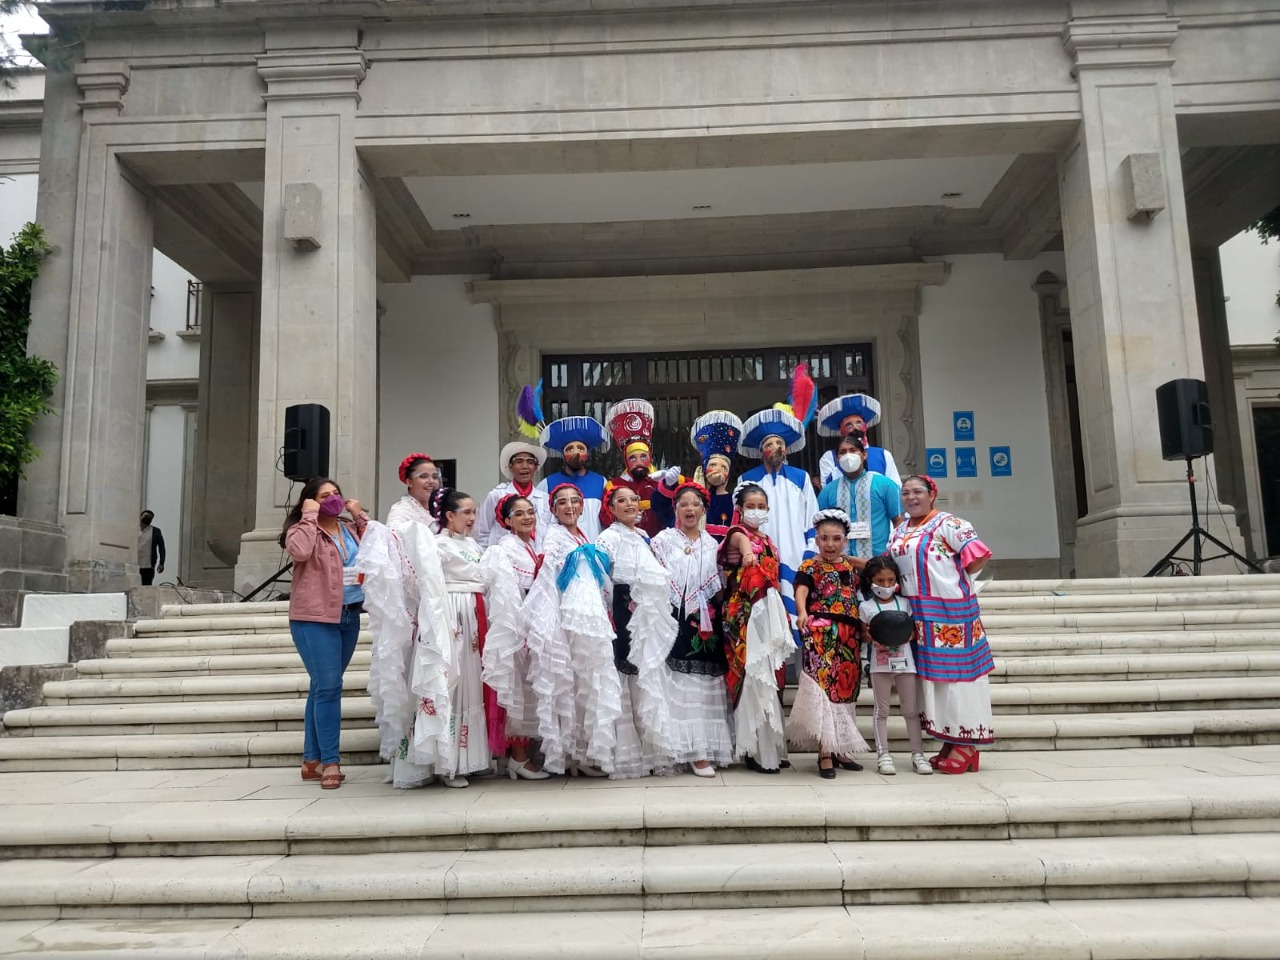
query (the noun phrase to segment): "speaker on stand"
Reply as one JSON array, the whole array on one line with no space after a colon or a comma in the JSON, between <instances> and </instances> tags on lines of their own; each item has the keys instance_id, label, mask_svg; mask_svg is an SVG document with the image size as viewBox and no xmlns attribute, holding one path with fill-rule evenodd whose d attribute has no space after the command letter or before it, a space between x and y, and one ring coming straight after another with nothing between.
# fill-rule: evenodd
<instances>
[{"instance_id":1,"label":"speaker on stand","mask_svg":"<svg viewBox=\"0 0 1280 960\"><path fill-rule=\"evenodd\" d=\"M1201 526L1195 492L1194 459L1213 453L1213 426L1205 381L1187 378L1168 381L1155 390L1162 458L1168 461L1185 460L1192 521L1190 531L1147 572L1148 577L1160 575L1167 571L1176 573L1180 564L1190 564L1192 575L1199 576L1204 563L1229 557L1233 558L1254 572L1261 573L1260 567L1237 552ZM1222 550L1220 554L1204 557L1204 546L1206 542ZM1190 557L1177 556L1179 552L1190 541L1192 550Z\"/></svg>"}]
</instances>

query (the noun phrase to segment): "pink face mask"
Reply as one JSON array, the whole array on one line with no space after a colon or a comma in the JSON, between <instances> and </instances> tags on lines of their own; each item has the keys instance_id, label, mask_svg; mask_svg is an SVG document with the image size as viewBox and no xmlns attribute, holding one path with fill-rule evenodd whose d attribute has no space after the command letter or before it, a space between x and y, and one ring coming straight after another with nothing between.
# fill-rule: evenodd
<instances>
[{"instance_id":1,"label":"pink face mask","mask_svg":"<svg viewBox=\"0 0 1280 960\"><path fill-rule=\"evenodd\" d=\"M319 503L319 513L328 517L336 517L340 515L344 508L344 502L342 497L337 494L331 494Z\"/></svg>"}]
</instances>

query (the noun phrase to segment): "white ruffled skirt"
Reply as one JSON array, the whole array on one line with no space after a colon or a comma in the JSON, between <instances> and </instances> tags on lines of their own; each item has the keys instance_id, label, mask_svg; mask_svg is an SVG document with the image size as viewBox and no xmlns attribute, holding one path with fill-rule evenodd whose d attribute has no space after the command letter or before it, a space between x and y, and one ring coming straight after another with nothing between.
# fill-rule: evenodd
<instances>
[{"instance_id":1,"label":"white ruffled skirt","mask_svg":"<svg viewBox=\"0 0 1280 960\"><path fill-rule=\"evenodd\" d=\"M685 764L706 760L717 766L726 766L733 760L733 728L727 687L723 676L708 676L668 670L668 704L672 722L674 746L671 756L665 759L673 764Z\"/></svg>"},{"instance_id":2,"label":"white ruffled skirt","mask_svg":"<svg viewBox=\"0 0 1280 960\"><path fill-rule=\"evenodd\" d=\"M832 703L817 682L801 670L798 681L798 689L789 720L791 742L798 747L818 746L822 752L841 754L867 753L870 749L855 725L855 703Z\"/></svg>"}]
</instances>

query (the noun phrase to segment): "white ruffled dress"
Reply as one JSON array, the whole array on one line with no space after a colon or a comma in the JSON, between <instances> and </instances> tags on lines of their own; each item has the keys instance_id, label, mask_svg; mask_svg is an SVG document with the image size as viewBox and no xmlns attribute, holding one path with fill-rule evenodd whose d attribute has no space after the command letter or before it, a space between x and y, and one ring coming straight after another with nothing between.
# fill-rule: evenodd
<instances>
[{"instance_id":1,"label":"white ruffled dress","mask_svg":"<svg viewBox=\"0 0 1280 960\"><path fill-rule=\"evenodd\" d=\"M488 629L482 657L482 679L493 691L498 703L506 712L506 736L528 738L538 736L536 698L530 676L531 661L526 641L527 623L523 615L523 603L534 582L538 566L538 553L515 534L508 533L496 544L485 551L481 562L489 582L488 603Z\"/></svg>"}]
</instances>

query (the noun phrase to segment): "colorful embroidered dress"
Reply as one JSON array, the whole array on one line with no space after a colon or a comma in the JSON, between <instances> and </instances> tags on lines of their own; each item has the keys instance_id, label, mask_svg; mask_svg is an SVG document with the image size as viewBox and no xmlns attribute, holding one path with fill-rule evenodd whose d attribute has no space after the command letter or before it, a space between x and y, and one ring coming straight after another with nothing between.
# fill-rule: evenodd
<instances>
[{"instance_id":1,"label":"colorful embroidered dress","mask_svg":"<svg viewBox=\"0 0 1280 960\"><path fill-rule=\"evenodd\" d=\"M735 757L752 756L764 769L777 769L786 750L783 721L777 694L777 671L783 667L795 646L779 588L780 568L775 548L768 536L744 526L732 526L720 548L720 560L726 571L724 634L727 665L726 681L734 713ZM729 544L737 531L746 534L757 563L743 567Z\"/></svg>"},{"instance_id":2,"label":"colorful embroidered dress","mask_svg":"<svg viewBox=\"0 0 1280 960\"><path fill-rule=\"evenodd\" d=\"M848 556L841 556L831 562L816 556L803 561L795 579L795 587L808 589L806 604L809 619L802 634L801 673L797 695L791 716L793 738L800 742L817 742L823 752L849 753L864 752L869 748L855 726L855 706L861 684L861 626L858 618L857 573Z\"/></svg>"},{"instance_id":3,"label":"colorful embroidered dress","mask_svg":"<svg viewBox=\"0 0 1280 960\"><path fill-rule=\"evenodd\" d=\"M948 513L936 511L917 526L910 519L897 526L890 540L889 551L898 566L903 596L910 599L916 627L913 644L916 668L921 681L923 725L926 733L945 742L964 745L993 743L994 734L987 676L994 666L980 615L978 601L965 566L992 554L969 523Z\"/></svg>"}]
</instances>

